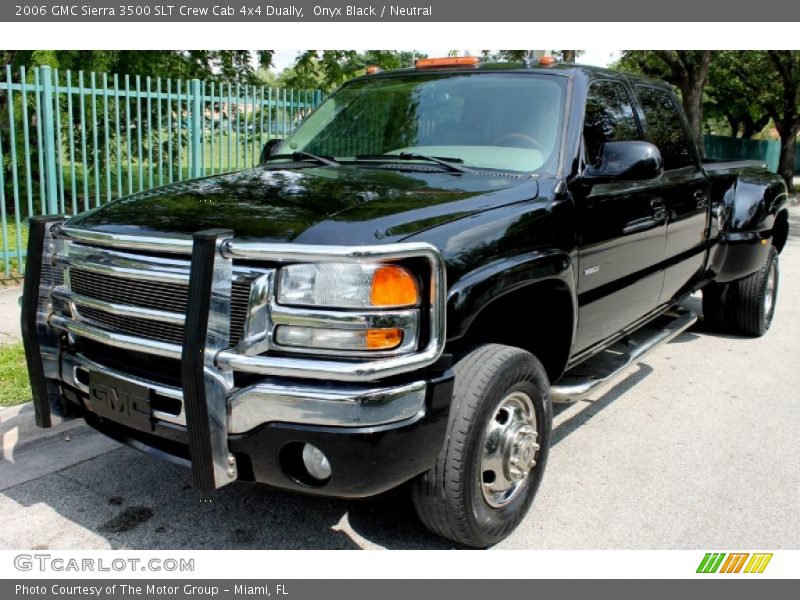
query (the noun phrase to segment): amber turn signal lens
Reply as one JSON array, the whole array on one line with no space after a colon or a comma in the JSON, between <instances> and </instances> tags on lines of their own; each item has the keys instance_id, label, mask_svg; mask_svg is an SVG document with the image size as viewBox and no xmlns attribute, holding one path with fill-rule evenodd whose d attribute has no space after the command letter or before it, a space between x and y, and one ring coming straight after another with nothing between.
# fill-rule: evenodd
<instances>
[{"instance_id":1,"label":"amber turn signal lens","mask_svg":"<svg viewBox=\"0 0 800 600\"><path fill-rule=\"evenodd\" d=\"M394 306L410 306L418 304L419 296L416 280L405 268L393 265L385 265L377 268L373 275L370 299L373 306L385 307Z\"/></svg>"},{"instance_id":2,"label":"amber turn signal lens","mask_svg":"<svg viewBox=\"0 0 800 600\"><path fill-rule=\"evenodd\" d=\"M371 329L366 331L366 345L369 350L386 350L394 348L400 345L403 340L403 333L402 329L396 328L388 329Z\"/></svg>"},{"instance_id":3,"label":"amber turn signal lens","mask_svg":"<svg viewBox=\"0 0 800 600\"><path fill-rule=\"evenodd\" d=\"M540 58L539 63L542 66L550 66L556 63L557 61L558 60L554 57L550 55L545 55Z\"/></svg>"}]
</instances>

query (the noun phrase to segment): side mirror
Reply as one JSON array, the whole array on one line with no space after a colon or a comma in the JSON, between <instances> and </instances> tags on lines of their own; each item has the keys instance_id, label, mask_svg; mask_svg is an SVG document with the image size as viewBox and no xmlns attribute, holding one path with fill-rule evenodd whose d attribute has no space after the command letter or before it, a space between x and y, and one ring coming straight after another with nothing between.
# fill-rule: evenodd
<instances>
[{"instance_id":1,"label":"side mirror","mask_svg":"<svg viewBox=\"0 0 800 600\"><path fill-rule=\"evenodd\" d=\"M589 183L598 183L616 181L644 181L659 178L663 172L663 164L660 152L656 146L647 142L639 141L622 141L618 142L608 142L603 145L601 151L601 158L599 166L587 166L582 178Z\"/></svg>"},{"instance_id":2,"label":"side mirror","mask_svg":"<svg viewBox=\"0 0 800 600\"><path fill-rule=\"evenodd\" d=\"M278 147L282 144L284 140L276 138L275 139L271 139L265 143L262 149L260 158L260 162L263 164L270 157L276 154Z\"/></svg>"}]
</instances>

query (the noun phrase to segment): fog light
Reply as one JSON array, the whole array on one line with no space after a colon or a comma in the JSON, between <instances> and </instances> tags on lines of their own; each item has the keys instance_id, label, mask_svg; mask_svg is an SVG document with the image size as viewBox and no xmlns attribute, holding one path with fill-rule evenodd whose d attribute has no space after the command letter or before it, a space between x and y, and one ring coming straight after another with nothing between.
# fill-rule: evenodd
<instances>
[{"instance_id":1,"label":"fog light","mask_svg":"<svg viewBox=\"0 0 800 600\"><path fill-rule=\"evenodd\" d=\"M321 450L310 444L304 444L302 452L302 457L304 465L309 474L316 479L322 481L327 480L331 475L331 467L327 458Z\"/></svg>"}]
</instances>

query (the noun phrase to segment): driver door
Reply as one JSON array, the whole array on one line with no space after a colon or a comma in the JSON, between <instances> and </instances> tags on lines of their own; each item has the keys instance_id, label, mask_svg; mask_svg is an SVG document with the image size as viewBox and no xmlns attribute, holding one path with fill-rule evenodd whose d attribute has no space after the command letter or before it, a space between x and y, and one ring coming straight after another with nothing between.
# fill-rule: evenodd
<instances>
[{"instance_id":1,"label":"driver door","mask_svg":"<svg viewBox=\"0 0 800 600\"><path fill-rule=\"evenodd\" d=\"M577 282L579 318L575 349L578 353L616 334L656 308L664 278L664 272L661 264L664 259L666 236L666 215L659 180L646 181L624 181L578 185L574 191L578 218L579 269ZM584 156L587 163L598 164L603 144L607 142L644 139L627 84L613 80L600 80L592 83L588 91L584 124Z\"/></svg>"}]
</instances>

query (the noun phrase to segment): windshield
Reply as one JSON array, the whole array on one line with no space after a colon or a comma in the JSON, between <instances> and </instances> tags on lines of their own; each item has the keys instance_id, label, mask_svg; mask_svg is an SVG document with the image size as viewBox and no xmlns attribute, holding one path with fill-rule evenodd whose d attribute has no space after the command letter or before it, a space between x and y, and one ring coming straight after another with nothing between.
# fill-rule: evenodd
<instances>
[{"instance_id":1,"label":"windshield","mask_svg":"<svg viewBox=\"0 0 800 600\"><path fill-rule=\"evenodd\" d=\"M343 161L364 155L415 154L460 160L467 167L528 172L535 171L554 172L556 168L563 115L565 82L563 77L522 74L433 74L415 75L360 80L344 86L320 105L282 145L280 152L306 152Z\"/></svg>"}]
</instances>

